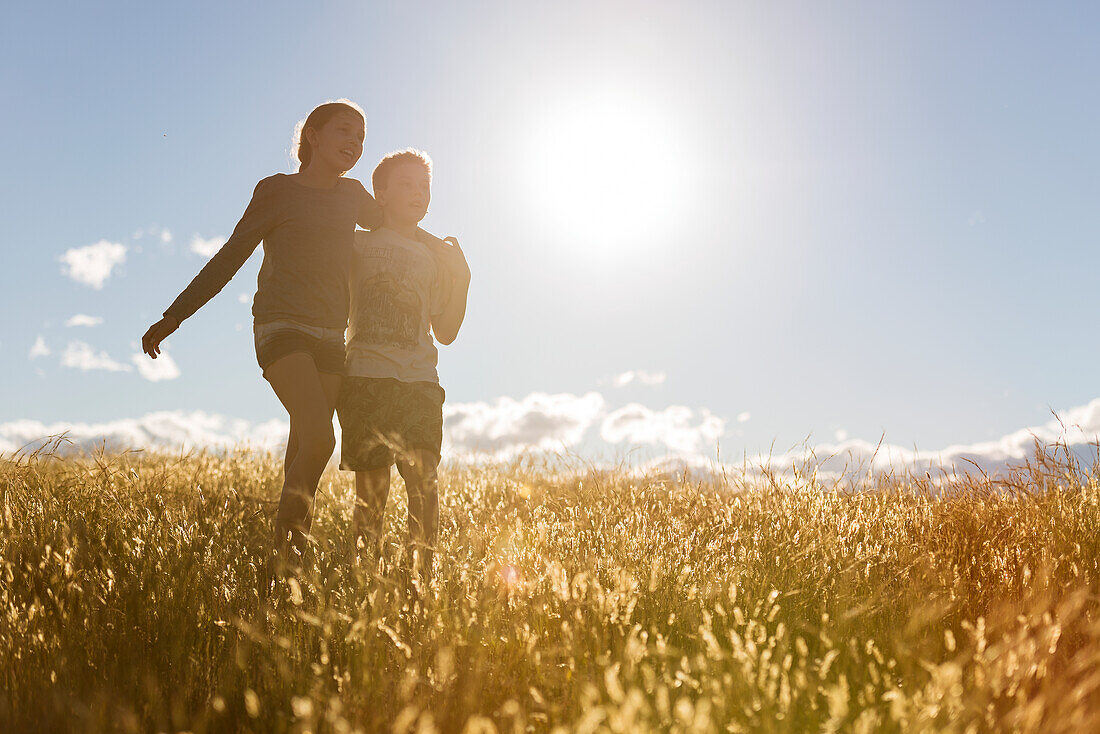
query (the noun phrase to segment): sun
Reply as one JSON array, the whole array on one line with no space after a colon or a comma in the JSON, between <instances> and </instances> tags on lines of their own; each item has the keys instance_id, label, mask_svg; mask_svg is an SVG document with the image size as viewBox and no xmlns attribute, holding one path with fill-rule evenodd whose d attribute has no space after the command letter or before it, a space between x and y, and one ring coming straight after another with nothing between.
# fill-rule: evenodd
<instances>
[{"instance_id":1,"label":"sun","mask_svg":"<svg viewBox=\"0 0 1100 734\"><path fill-rule=\"evenodd\" d=\"M534 125L527 151L524 179L529 182L530 203L541 226L551 227L566 241L594 254L607 253L617 254L633 245L652 245L671 234L682 208L681 183L685 172L679 133L657 103L613 95L600 95L546 107Z\"/></svg>"}]
</instances>

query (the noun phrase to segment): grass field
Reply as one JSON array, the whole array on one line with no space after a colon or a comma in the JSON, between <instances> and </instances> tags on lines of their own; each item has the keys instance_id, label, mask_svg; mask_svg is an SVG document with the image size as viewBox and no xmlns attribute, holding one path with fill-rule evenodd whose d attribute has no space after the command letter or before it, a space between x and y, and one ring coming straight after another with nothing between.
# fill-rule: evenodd
<instances>
[{"instance_id":1,"label":"grass field","mask_svg":"<svg viewBox=\"0 0 1100 734\"><path fill-rule=\"evenodd\" d=\"M353 563L349 549L351 475L329 471L323 479L314 529L318 545L309 572L266 600L258 592L280 483L281 461L247 454L170 456L131 454L59 458L43 454L0 461L0 731L648 731L1100 731L1100 480L1055 457L1055 446L1005 482L978 478L939 491L930 481L890 478L847 493L805 474L741 483L591 471L568 479L536 463L446 470L442 476L441 546L423 610L413 609L394 569L404 537L403 487L396 481L387 519L388 550L379 565Z\"/></svg>"}]
</instances>

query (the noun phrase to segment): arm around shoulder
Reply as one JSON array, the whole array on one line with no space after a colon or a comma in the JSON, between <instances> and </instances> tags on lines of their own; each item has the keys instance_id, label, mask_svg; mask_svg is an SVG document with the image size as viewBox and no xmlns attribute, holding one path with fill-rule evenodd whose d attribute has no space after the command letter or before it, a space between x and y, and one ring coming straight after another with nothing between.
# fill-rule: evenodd
<instances>
[{"instance_id":1,"label":"arm around shoulder","mask_svg":"<svg viewBox=\"0 0 1100 734\"><path fill-rule=\"evenodd\" d=\"M383 213L381 207L370 193L366 189L361 182L356 181L362 193L362 201L357 221L358 225L365 229L372 230L381 226L383 221Z\"/></svg>"}]
</instances>

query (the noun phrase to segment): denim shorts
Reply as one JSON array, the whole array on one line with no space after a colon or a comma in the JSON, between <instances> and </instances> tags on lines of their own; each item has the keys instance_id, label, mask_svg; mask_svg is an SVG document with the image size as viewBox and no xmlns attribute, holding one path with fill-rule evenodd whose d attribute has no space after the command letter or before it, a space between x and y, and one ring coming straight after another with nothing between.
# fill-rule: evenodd
<instances>
[{"instance_id":1,"label":"denim shorts","mask_svg":"<svg viewBox=\"0 0 1100 734\"><path fill-rule=\"evenodd\" d=\"M292 353L306 353L312 357L318 372L344 375L345 357L344 329L312 326L288 320L267 321L254 323L255 346L258 365L264 371L277 360Z\"/></svg>"}]
</instances>

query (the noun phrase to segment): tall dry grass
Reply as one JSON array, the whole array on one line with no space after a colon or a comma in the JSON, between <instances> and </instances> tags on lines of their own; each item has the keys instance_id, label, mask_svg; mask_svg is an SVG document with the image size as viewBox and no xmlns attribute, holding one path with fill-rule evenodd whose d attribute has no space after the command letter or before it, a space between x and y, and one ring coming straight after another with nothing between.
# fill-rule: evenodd
<instances>
[{"instance_id":1,"label":"tall dry grass","mask_svg":"<svg viewBox=\"0 0 1100 734\"><path fill-rule=\"evenodd\" d=\"M568 479L536 463L445 470L437 571L419 609L397 581L405 510L398 481L386 520L389 549L378 566L355 563L349 545L350 475L325 474L314 527L318 545L308 573L266 600L258 593L279 485L279 460L242 454L177 456L121 454L62 459L47 453L9 458L0 465L0 731L647 731L1100 731L1100 610L1097 597L1100 513L1097 477L1045 450L1027 468L1002 481L979 477L948 485L894 476L848 492L803 473L768 481L710 481L593 471Z\"/></svg>"}]
</instances>

